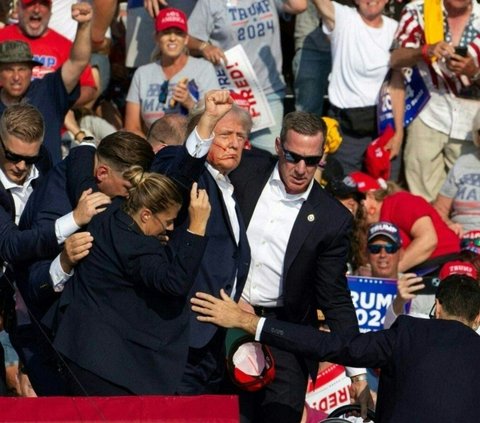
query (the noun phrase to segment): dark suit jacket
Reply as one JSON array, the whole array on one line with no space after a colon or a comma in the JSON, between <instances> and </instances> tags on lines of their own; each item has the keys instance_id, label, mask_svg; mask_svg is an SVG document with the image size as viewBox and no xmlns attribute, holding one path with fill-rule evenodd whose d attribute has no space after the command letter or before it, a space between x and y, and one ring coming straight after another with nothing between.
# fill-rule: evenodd
<instances>
[{"instance_id":1,"label":"dark suit jacket","mask_svg":"<svg viewBox=\"0 0 480 423\"><path fill-rule=\"evenodd\" d=\"M317 308L321 309L326 316L327 322L332 330L345 329L350 328L357 333L358 329L357 319L345 278L347 254L352 221L351 215L346 208L322 189L318 184L314 184L308 199L303 203L291 232L284 260L284 304L287 320L292 322L317 325ZM245 151L240 166L230 174L235 189L235 193L247 227L253 214L255 207L264 187L273 171L276 161L275 157L252 151Z\"/></svg>"},{"instance_id":2,"label":"dark suit jacket","mask_svg":"<svg viewBox=\"0 0 480 423\"><path fill-rule=\"evenodd\" d=\"M238 211L240 230L240 243L236 244L224 202L220 191L215 181L205 167L206 156L198 159L190 156L185 146L170 146L164 148L157 154L151 167L151 171L165 174L175 180L183 195L184 204L175 223L175 227L182 233L184 229L188 227L188 209L190 189L193 182L198 181L199 187L206 189L211 205L211 213L207 226L206 234L209 239L201 265L189 296L198 291L207 292L217 296L222 288L228 293L232 292L235 276L237 280L235 299L239 300L247 275L250 262L250 252L246 236L245 227L241 216ZM83 146L73 150L67 158L66 175L67 190L71 202L76 202L82 191L88 188L96 189L93 177L93 166L94 148ZM191 332L190 346L196 348L202 348L210 341L219 329L215 325L198 322L195 312L190 315ZM172 247L176 247L176 229L171 236Z\"/></svg>"},{"instance_id":3,"label":"dark suit jacket","mask_svg":"<svg viewBox=\"0 0 480 423\"><path fill-rule=\"evenodd\" d=\"M72 211L73 207L69 200L66 190L66 173L67 161L65 160L55 166L38 184L28 201L20 222L20 228L28 228L32 230L41 230L54 224L56 219ZM37 256L17 270L19 287L27 304L36 317L40 318L59 295L52 290L49 272L50 265L56 254L48 256L44 256L44 260Z\"/></svg>"},{"instance_id":4,"label":"dark suit jacket","mask_svg":"<svg viewBox=\"0 0 480 423\"><path fill-rule=\"evenodd\" d=\"M407 316L399 316L391 329L352 336L333 333L329 334L312 329L273 320L267 319L261 334L261 341L318 360L324 360L351 366L380 367L381 371L375 422L382 423L395 423L416 422L427 423L450 422L478 422L478 383L480 376L480 338L478 334L460 322L448 320L434 320L418 319Z\"/></svg>"},{"instance_id":5,"label":"dark suit jacket","mask_svg":"<svg viewBox=\"0 0 480 423\"><path fill-rule=\"evenodd\" d=\"M237 246L222 195L214 179L205 167L206 157L195 159L188 154L186 147L165 147L157 155L152 166L152 170L164 173L176 181L178 186L182 187L185 199L184 206L175 225L182 230L189 226L187 210L190 187L194 181L198 181L199 188L207 190L211 207L211 213L206 230L209 240L204 256L193 286L190 296L199 291L205 292L218 296L221 288L231 295L235 278L237 278L235 296L235 300L239 299L247 277L250 261L250 252L246 236L245 226L239 208L237 212L240 226L240 240ZM218 329L215 325L198 322L196 313L191 313L190 323L191 329L190 346L196 348L204 347L211 340ZM176 246L175 231L172 241Z\"/></svg>"},{"instance_id":6,"label":"dark suit jacket","mask_svg":"<svg viewBox=\"0 0 480 423\"><path fill-rule=\"evenodd\" d=\"M0 310L4 318L4 323L11 331L15 316L13 294L14 290L13 282L18 280L17 269L25 265L25 261L40 257L55 256L59 250L55 233L54 222L41 228L37 228L30 230L19 230L15 222L15 206L12 194L0 183L0 265L4 266L6 262L18 266L14 268L9 265L0 280L0 303L4 305L4 310ZM31 182L34 190L51 166L51 162L47 150L42 146L40 150L41 159L36 165L41 177Z\"/></svg>"},{"instance_id":7,"label":"dark suit jacket","mask_svg":"<svg viewBox=\"0 0 480 423\"><path fill-rule=\"evenodd\" d=\"M184 231L174 254L155 237L145 236L131 218L118 207L121 200L117 200L107 210L93 219L88 228L95 240L89 254L77 267L72 281L68 283L60 301L60 308L67 306L55 336L54 345L60 352L80 366L109 381L126 388L136 394L173 394L182 376L188 353L188 322L189 310L187 296L197 272L208 239Z\"/></svg>"},{"instance_id":8,"label":"dark suit jacket","mask_svg":"<svg viewBox=\"0 0 480 423\"><path fill-rule=\"evenodd\" d=\"M10 192L0 183L0 260L10 262L8 263L21 262L32 258L43 257L54 254L58 251L58 247L53 223L41 229L20 231L15 223L15 207L13 198ZM36 165L41 177L31 182L34 190L51 167L51 162L46 149L42 146L40 150L40 154L42 158Z\"/></svg>"}]
</instances>

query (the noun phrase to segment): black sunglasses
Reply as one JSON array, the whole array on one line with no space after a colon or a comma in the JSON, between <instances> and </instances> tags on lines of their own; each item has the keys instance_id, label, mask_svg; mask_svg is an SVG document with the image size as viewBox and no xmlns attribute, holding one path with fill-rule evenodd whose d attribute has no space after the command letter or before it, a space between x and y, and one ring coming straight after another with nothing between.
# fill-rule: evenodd
<instances>
[{"instance_id":1,"label":"black sunglasses","mask_svg":"<svg viewBox=\"0 0 480 423\"><path fill-rule=\"evenodd\" d=\"M399 249L399 246L395 244L368 244L367 247L369 253L374 254L379 254L383 248L387 254L392 254L396 253Z\"/></svg>"},{"instance_id":2,"label":"black sunglasses","mask_svg":"<svg viewBox=\"0 0 480 423\"><path fill-rule=\"evenodd\" d=\"M30 165L38 163L40 161L41 157L40 155L34 156L25 156L14 153L8 150L5 146L3 142L4 141L0 139L0 143L4 152L5 159L8 161L16 164L17 163L24 161L26 165Z\"/></svg>"},{"instance_id":3,"label":"black sunglasses","mask_svg":"<svg viewBox=\"0 0 480 423\"><path fill-rule=\"evenodd\" d=\"M296 164L303 160L305 162L306 166L317 166L319 165L322 158L322 155L316 156L303 156L285 149L283 145L281 145L281 147L283 151L285 159L287 162Z\"/></svg>"},{"instance_id":4,"label":"black sunglasses","mask_svg":"<svg viewBox=\"0 0 480 423\"><path fill-rule=\"evenodd\" d=\"M167 99L168 92L169 80L165 80L162 84L160 88L160 92L158 98L159 103L161 104L165 104Z\"/></svg>"}]
</instances>

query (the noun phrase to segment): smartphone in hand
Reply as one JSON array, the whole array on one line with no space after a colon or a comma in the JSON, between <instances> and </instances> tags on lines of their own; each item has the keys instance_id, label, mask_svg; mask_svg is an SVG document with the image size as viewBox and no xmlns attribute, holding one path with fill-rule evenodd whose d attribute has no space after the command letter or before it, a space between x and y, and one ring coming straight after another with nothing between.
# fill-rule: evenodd
<instances>
[{"instance_id":1,"label":"smartphone in hand","mask_svg":"<svg viewBox=\"0 0 480 423\"><path fill-rule=\"evenodd\" d=\"M466 57L468 52L468 48L464 46L456 46L455 49L455 54L459 55L463 57Z\"/></svg>"}]
</instances>

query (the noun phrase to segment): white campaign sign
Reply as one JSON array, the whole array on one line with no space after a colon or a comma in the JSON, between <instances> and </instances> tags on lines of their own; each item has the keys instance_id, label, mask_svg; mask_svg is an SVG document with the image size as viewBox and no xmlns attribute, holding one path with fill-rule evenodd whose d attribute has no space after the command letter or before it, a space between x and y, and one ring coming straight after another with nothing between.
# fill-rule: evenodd
<instances>
[{"instance_id":1,"label":"white campaign sign","mask_svg":"<svg viewBox=\"0 0 480 423\"><path fill-rule=\"evenodd\" d=\"M272 113L265 95L260 87L250 62L242 46L240 44L224 52L227 58L227 64L216 66L217 79L221 88L230 90L232 97L239 106L249 111L253 121L253 125L252 132L273 126L275 123Z\"/></svg>"}]
</instances>

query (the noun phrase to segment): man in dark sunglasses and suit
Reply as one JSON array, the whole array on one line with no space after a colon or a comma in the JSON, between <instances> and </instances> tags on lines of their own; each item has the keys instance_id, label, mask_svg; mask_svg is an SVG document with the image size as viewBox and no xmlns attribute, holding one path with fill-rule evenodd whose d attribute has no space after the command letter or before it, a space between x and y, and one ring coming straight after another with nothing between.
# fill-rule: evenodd
<instances>
[{"instance_id":1,"label":"man in dark sunglasses and suit","mask_svg":"<svg viewBox=\"0 0 480 423\"><path fill-rule=\"evenodd\" d=\"M292 112L285 116L281 133L274 143L278 157L246 151L239 166L230 175L235 188L235 194L246 225L252 260L241 301L252 308L257 315L274 317L285 321L318 327L317 308L322 310L331 331L348 330L354 333L358 332L357 320L345 277L347 256L352 220L351 213L317 184L313 177L323 155L326 125L318 115L302 112ZM243 422L300 422L304 404L308 375L316 376L317 364L276 348L271 348L276 364L276 376L272 383L256 393L245 393L240 395L240 408ZM357 391L368 392L362 369L353 384Z\"/></svg>"},{"instance_id":2,"label":"man in dark sunglasses and suit","mask_svg":"<svg viewBox=\"0 0 480 423\"><path fill-rule=\"evenodd\" d=\"M15 344L18 328L31 323L29 312L25 306L21 292L17 290L14 295L18 273L16 269L24 267L26 262L30 260L55 256L60 250L59 245L66 241L67 246L73 238L67 239L80 226L86 224L89 220L83 212L82 206L66 216L60 216L42 227L20 231L17 226L23 217L26 204L40 180L52 166L49 155L43 145L45 129L43 117L37 108L25 102L7 107L0 118L0 280L0 301L4 327L10 335L14 335L12 340Z\"/></svg>"}]
</instances>

